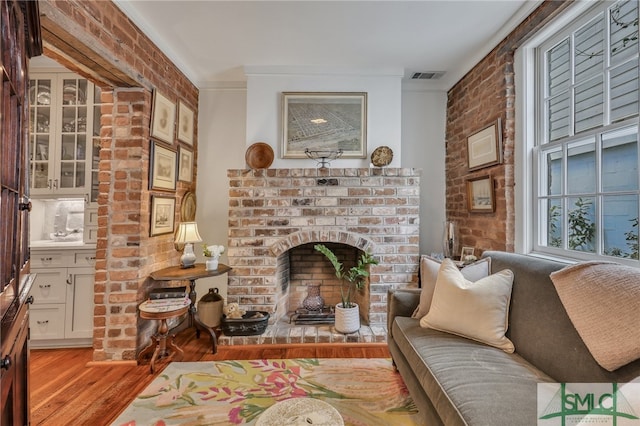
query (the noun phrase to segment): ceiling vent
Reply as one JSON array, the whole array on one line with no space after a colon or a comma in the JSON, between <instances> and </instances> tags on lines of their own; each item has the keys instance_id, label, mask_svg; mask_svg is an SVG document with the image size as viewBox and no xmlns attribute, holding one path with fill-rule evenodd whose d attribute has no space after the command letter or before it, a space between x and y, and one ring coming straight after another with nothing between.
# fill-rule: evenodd
<instances>
[{"instance_id":1,"label":"ceiling vent","mask_svg":"<svg viewBox=\"0 0 640 426\"><path fill-rule=\"evenodd\" d=\"M433 71L435 72L416 72L412 74L411 79L422 80L435 80L440 78L446 73L444 72L437 72Z\"/></svg>"}]
</instances>

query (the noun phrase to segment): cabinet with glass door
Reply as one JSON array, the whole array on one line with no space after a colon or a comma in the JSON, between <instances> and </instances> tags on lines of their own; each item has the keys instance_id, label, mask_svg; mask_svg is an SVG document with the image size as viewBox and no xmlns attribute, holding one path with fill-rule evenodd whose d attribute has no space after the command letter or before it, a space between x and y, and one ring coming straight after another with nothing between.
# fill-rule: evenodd
<instances>
[{"instance_id":1,"label":"cabinet with glass door","mask_svg":"<svg viewBox=\"0 0 640 426\"><path fill-rule=\"evenodd\" d=\"M51 73L45 74L31 73L30 106L31 182L31 195L64 196L82 195L88 202L92 175L93 137L89 130L93 128L94 116L93 112L94 85L86 79L72 73Z\"/></svg>"}]
</instances>

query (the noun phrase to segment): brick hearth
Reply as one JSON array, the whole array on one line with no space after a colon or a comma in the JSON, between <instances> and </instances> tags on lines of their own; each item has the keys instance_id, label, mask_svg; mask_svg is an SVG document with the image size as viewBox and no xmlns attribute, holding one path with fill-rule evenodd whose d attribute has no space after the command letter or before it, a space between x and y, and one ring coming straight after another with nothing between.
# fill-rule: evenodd
<instances>
[{"instance_id":1,"label":"brick hearth","mask_svg":"<svg viewBox=\"0 0 640 426\"><path fill-rule=\"evenodd\" d=\"M386 295L389 288L416 286L419 257L419 171L407 168L353 168L349 169L334 168L330 169L299 169L229 170L229 239L228 262L231 267L226 303L237 302L245 309L266 311L271 314L269 326L262 336L222 338L220 344L344 342L348 341L377 342L386 340ZM342 244L372 253L380 263L371 266L369 284L360 302L363 325L360 332L347 336L335 332L331 326L297 326L289 324L290 265L289 250L302 245L317 242Z\"/></svg>"}]
</instances>

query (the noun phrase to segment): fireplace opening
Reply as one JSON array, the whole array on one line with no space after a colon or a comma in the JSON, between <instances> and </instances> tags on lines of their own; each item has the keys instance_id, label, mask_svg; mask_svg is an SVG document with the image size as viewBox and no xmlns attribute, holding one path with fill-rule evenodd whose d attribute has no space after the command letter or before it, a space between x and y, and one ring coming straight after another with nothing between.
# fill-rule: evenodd
<instances>
[{"instance_id":1,"label":"fireplace opening","mask_svg":"<svg viewBox=\"0 0 640 426\"><path fill-rule=\"evenodd\" d=\"M335 305L341 302L341 286L346 293L346 283L337 278L332 264L325 256L314 249L315 243L307 243L290 249L287 253L288 257L289 273L287 310L289 321L298 324L328 324L333 323ZM328 242L324 244L335 253L337 257L343 264L345 271L357 264L357 259L363 252L357 248L346 244ZM352 291L351 298L359 305L361 318L364 323L368 325L368 281L361 291ZM316 291L324 303L321 310L308 308L317 300L308 300L305 307L305 299L314 297Z\"/></svg>"}]
</instances>

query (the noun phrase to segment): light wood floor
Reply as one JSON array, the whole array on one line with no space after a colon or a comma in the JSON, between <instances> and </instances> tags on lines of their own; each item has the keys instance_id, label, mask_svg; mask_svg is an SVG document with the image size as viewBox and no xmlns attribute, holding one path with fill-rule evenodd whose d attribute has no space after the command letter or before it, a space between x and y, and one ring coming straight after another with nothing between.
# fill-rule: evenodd
<instances>
[{"instance_id":1,"label":"light wood floor","mask_svg":"<svg viewBox=\"0 0 640 426\"><path fill-rule=\"evenodd\" d=\"M30 357L31 415L32 425L89 425L94 426L109 425L171 360L164 360L156 364L156 374L151 376L148 364L135 366L86 366L92 359L92 348L75 349L32 350ZM231 346L220 346L216 355L211 354L209 338L196 339L194 331L186 330L177 335L176 342L185 352L183 361L194 361L273 358L278 359L303 358L385 358L390 357L386 344L377 343L367 344L323 344Z\"/></svg>"}]
</instances>

